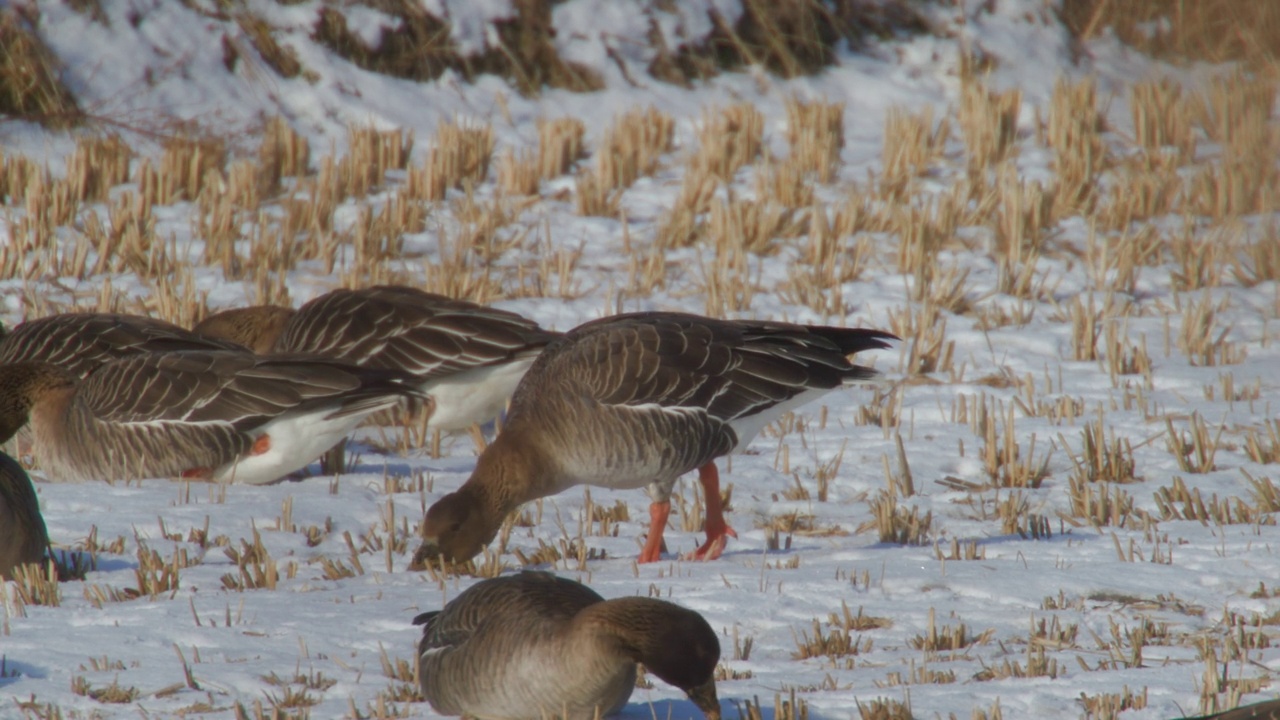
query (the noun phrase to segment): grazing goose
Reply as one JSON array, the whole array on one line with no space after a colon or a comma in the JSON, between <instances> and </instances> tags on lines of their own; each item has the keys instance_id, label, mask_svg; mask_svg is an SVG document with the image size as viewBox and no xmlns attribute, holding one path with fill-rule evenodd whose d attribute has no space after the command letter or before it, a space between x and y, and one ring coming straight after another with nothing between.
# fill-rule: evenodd
<instances>
[{"instance_id":1,"label":"grazing goose","mask_svg":"<svg viewBox=\"0 0 1280 720\"><path fill-rule=\"evenodd\" d=\"M23 362L0 366L0 441L6 440L30 418L38 459L49 478L58 481L174 477L259 484L271 482L306 465L356 426L366 416L420 394L398 372L364 369L328 359L284 356L260 357L244 351L182 351L133 355L107 363L82 380L55 364Z\"/></svg>"},{"instance_id":2,"label":"grazing goose","mask_svg":"<svg viewBox=\"0 0 1280 720\"><path fill-rule=\"evenodd\" d=\"M700 614L665 601L641 597L606 600L585 585L547 573L527 572L484 580L463 591L440 611L423 613L412 621L423 626L418 675L420 691L438 713L496 720L540 720L551 717L573 720L591 720L616 712L627 702L635 685L637 662L650 673L685 692L710 720L719 720L720 712L713 676L721 651L714 631Z\"/></svg>"},{"instance_id":3,"label":"grazing goose","mask_svg":"<svg viewBox=\"0 0 1280 720\"><path fill-rule=\"evenodd\" d=\"M77 378L83 378L106 362L134 354L183 350L204 350L245 349L231 342L200 336L175 324L149 317L125 314L86 312L73 312L52 315L22 322L7 333L0 332L0 365L26 361L50 363L58 366ZM18 432L15 448L21 454L28 452L31 444L30 430L24 427Z\"/></svg>"},{"instance_id":4,"label":"grazing goose","mask_svg":"<svg viewBox=\"0 0 1280 720\"><path fill-rule=\"evenodd\" d=\"M459 490L440 499L428 511L423 528L425 539L410 567L420 568L437 556L453 561L470 559L492 540L506 515L523 503L582 483L617 488L648 488L652 501L650 531L639 562L659 560L674 482L683 474L696 468L705 491L707 542L692 556L696 559L714 559L721 554L727 536L737 536L723 519L715 458L742 448L776 416L843 385L872 378L879 373L850 363L848 354L885 346L895 336L881 331L758 321L728 321L677 313L636 313L607 318L581 325L547 348L517 387L503 431L479 458L473 474Z\"/></svg>"},{"instance_id":5,"label":"grazing goose","mask_svg":"<svg viewBox=\"0 0 1280 720\"><path fill-rule=\"evenodd\" d=\"M261 354L271 352L312 354L341 359L365 367L394 369L412 374L435 403L429 426L442 431L463 430L498 416L518 382L540 351L560 334L540 328L536 323L513 313L400 286L380 286L357 290L337 289L292 310L275 306L257 306L212 314L193 329L197 334L238 342Z\"/></svg>"},{"instance_id":6,"label":"grazing goose","mask_svg":"<svg viewBox=\"0 0 1280 720\"><path fill-rule=\"evenodd\" d=\"M35 490L29 477L20 465L7 455L0 453L0 578L11 578L15 566L42 562L48 544L47 531L41 515Z\"/></svg>"}]
</instances>

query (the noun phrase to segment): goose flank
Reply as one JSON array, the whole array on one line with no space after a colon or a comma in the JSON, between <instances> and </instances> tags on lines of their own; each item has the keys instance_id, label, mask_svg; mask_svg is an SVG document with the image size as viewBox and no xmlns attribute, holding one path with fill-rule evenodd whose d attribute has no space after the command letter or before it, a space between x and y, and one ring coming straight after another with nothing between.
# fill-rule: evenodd
<instances>
[{"instance_id":1,"label":"goose flank","mask_svg":"<svg viewBox=\"0 0 1280 720\"><path fill-rule=\"evenodd\" d=\"M168 477L262 484L301 468L347 434L366 416L420 394L397 372L364 369L331 360L282 356L262 357L241 351L183 351L134 355L107 363L82 380L62 368L48 363L23 362L0 366L0 441L9 439L30 417L38 460L51 481Z\"/></svg>"}]
</instances>

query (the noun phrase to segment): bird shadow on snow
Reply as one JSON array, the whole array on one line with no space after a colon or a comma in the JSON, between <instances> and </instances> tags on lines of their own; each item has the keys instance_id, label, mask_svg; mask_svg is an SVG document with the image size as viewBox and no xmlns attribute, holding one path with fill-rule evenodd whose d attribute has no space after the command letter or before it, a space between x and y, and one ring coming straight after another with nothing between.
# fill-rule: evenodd
<instances>
[{"instance_id":1,"label":"bird shadow on snow","mask_svg":"<svg viewBox=\"0 0 1280 720\"><path fill-rule=\"evenodd\" d=\"M619 720L701 720L705 715L690 700L657 700L649 702L639 701L634 698L620 711L610 716ZM719 697L721 716L726 720L743 720L749 716L744 701L729 697ZM758 713L751 713L761 720L774 720L777 715L775 707L761 703L758 708ZM824 715L814 713L810 707L807 717L813 720L826 720Z\"/></svg>"},{"instance_id":2,"label":"bird shadow on snow","mask_svg":"<svg viewBox=\"0 0 1280 720\"><path fill-rule=\"evenodd\" d=\"M955 539L962 543L973 542L979 547L1004 545L1014 543L1053 543L1071 541L1079 542L1105 539L1105 536L1093 536L1083 533L1077 534L1068 532L1034 538L1021 536L1015 533L988 537L959 537ZM908 547L904 545L890 542L878 542L864 547L867 549L891 549ZM917 547L931 547L933 543L928 543ZM793 546L792 550L803 549L798 546ZM950 543L950 538L946 538L946 542ZM939 544L944 541L940 539Z\"/></svg>"},{"instance_id":3,"label":"bird shadow on snow","mask_svg":"<svg viewBox=\"0 0 1280 720\"><path fill-rule=\"evenodd\" d=\"M0 656L3 662L0 666L0 689L25 678L42 679L47 677L46 669L41 666L14 660L12 658Z\"/></svg>"},{"instance_id":4,"label":"bird shadow on snow","mask_svg":"<svg viewBox=\"0 0 1280 720\"><path fill-rule=\"evenodd\" d=\"M98 555L95 560L95 564L93 568L93 572L108 572L122 570L136 570L140 568L140 564L136 558L124 556Z\"/></svg>"}]
</instances>

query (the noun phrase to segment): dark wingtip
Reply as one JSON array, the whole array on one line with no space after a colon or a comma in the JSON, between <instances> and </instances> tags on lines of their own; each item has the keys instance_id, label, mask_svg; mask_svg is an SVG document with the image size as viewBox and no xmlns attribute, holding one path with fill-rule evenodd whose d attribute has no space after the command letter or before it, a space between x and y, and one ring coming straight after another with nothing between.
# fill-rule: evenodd
<instances>
[{"instance_id":1,"label":"dark wingtip","mask_svg":"<svg viewBox=\"0 0 1280 720\"><path fill-rule=\"evenodd\" d=\"M901 341L900 337L890 332L878 330L864 329L866 336L876 342L881 343L877 346L883 348L888 348L891 341Z\"/></svg>"},{"instance_id":2,"label":"dark wingtip","mask_svg":"<svg viewBox=\"0 0 1280 720\"><path fill-rule=\"evenodd\" d=\"M418 614L412 619L412 624L416 626L428 625L434 618L440 614L440 611L429 611Z\"/></svg>"},{"instance_id":3,"label":"dark wingtip","mask_svg":"<svg viewBox=\"0 0 1280 720\"><path fill-rule=\"evenodd\" d=\"M890 343L902 339L892 333L879 330L863 328L840 328L841 332L837 335L829 335L828 339L838 345L845 354L852 354L866 350L881 349L888 349L892 347Z\"/></svg>"}]
</instances>

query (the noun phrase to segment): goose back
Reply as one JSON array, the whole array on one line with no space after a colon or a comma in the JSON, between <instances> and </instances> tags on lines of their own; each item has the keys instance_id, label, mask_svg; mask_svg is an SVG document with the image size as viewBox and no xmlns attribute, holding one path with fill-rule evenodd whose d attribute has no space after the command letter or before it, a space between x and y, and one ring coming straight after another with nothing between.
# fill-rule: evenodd
<instances>
[{"instance_id":1,"label":"goose back","mask_svg":"<svg viewBox=\"0 0 1280 720\"><path fill-rule=\"evenodd\" d=\"M284 328L277 342L276 351L318 354L341 358L365 366L399 369L428 380L495 363L506 362L520 355L534 354L559 334L542 329L535 322L514 313L401 286L377 286L359 290L337 289L302 305Z\"/></svg>"},{"instance_id":2,"label":"goose back","mask_svg":"<svg viewBox=\"0 0 1280 720\"><path fill-rule=\"evenodd\" d=\"M366 289L336 289L302 305L295 311L267 306L225 311L205 320L196 331L251 344L256 351L317 355L342 359L365 367L393 369L412 374L436 402L430 425L439 430L459 430L498 415L525 371L545 345L560 336L517 314L402 286L377 286Z\"/></svg>"},{"instance_id":3,"label":"goose back","mask_svg":"<svg viewBox=\"0 0 1280 720\"><path fill-rule=\"evenodd\" d=\"M202 337L177 325L159 319L135 315L87 312L58 314L22 322L0 338L0 364L23 362L42 362L57 365L77 377L84 377L106 362L134 354L183 350L244 350L238 344L221 339Z\"/></svg>"}]
</instances>

